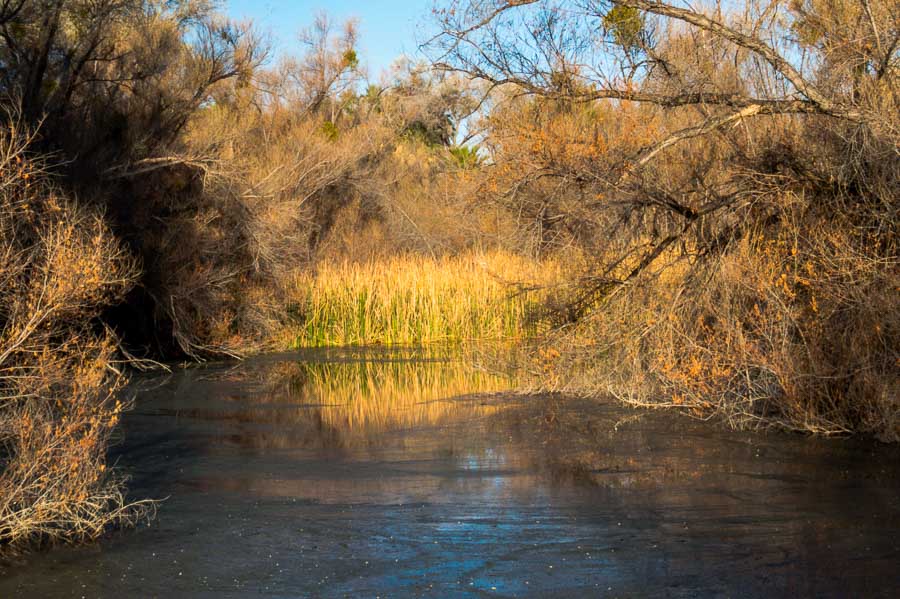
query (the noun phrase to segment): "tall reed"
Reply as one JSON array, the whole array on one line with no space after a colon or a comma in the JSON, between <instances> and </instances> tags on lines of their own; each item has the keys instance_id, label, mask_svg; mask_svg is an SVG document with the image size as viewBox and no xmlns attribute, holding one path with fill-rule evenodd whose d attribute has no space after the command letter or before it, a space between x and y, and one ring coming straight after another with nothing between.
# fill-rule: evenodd
<instances>
[{"instance_id":1,"label":"tall reed","mask_svg":"<svg viewBox=\"0 0 900 599\"><path fill-rule=\"evenodd\" d=\"M534 316L543 299L543 292L522 282L549 281L560 274L557 267L501 252L490 252L438 258L405 255L378 262L323 264L315 274L298 276L293 287L291 309L295 319L288 343L294 347L326 346L330 345L421 344L478 340L520 339L537 333Z\"/></svg>"}]
</instances>

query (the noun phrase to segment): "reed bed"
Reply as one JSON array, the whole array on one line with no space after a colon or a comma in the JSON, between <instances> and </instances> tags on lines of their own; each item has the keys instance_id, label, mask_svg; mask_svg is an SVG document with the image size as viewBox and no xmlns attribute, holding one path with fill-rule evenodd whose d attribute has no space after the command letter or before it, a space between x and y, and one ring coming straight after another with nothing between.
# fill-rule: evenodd
<instances>
[{"instance_id":1,"label":"reed bed","mask_svg":"<svg viewBox=\"0 0 900 599\"><path fill-rule=\"evenodd\" d=\"M482 340L513 340L526 338L538 333L536 316L546 295L543 289L562 275L557 265L539 262L501 252L490 252L438 258L407 255L376 262L324 264L314 274L298 276L293 287L291 310L294 322L289 334L289 345L295 348L340 345L414 345Z\"/></svg>"}]
</instances>

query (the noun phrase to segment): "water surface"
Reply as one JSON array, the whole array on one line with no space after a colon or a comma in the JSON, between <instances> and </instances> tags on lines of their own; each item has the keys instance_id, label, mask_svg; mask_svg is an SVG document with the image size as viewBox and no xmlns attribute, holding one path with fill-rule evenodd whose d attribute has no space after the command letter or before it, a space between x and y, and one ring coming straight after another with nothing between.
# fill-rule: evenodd
<instances>
[{"instance_id":1,"label":"water surface","mask_svg":"<svg viewBox=\"0 0 900 599\"><path fill-rule=\"evenodd\" d=\"M113 451L120 469L130 473L132 496L164 498L155 521L85 548L52 550L3 567L0 597L592 596L774 596L892 596L900 585L900 455L896 447L854 440L820 440L784 434L737 433L669 413L634 412L613 403L502 392L514 384L508 378L475 371L460 362L408 351L321 350L138 378L130 390L137 394L137 408L124 419L122 440Z\"/></svg>"}]
</instances>

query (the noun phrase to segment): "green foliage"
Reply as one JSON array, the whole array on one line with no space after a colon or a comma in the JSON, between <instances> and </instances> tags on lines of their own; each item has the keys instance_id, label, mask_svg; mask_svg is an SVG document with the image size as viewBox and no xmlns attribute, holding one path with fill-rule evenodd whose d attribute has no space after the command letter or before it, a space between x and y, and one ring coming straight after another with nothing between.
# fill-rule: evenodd
<instances>
[{"instance_id":1,"label":"green foliage","mask_svg":"<svg viewBox=\"0 0 900 599\"><path fill-rule=\"evenodd\" d=\"M436 147L446 145L449 140L449 128L442 123L440 124L427 123L421 120L416 120L407 125L402 136L408 140L423 144L429 147Z\"/></svg>"},{"instance_id":2,"label":"green foliage","mask_svg":"<svg viewBox=\"0 0 900 599\"><path fill-rule=\"evenodd\" d=\"M320 129L321 133L330 141L336 141L340 135L340 132L337 126L331 121L326 121L322 123Z\"/></svg>"},{"instance_id":3,"label":"green foliage","mask_svg":"<svg viewBox=\"0 0 900 599\"><path fill-rule=\"evenodd\" d=\"M627 50L633 50L638 46L644 25L643 16L637 8L616 5L604 16L602 22L605 29L611 33L615 42Z\"/></svg>"},{"instance_id":4,"label":"green foliage","mask_svg":"<svg viewBox=\"0 0 900 599\"><path fill-rule=\"evenodd\" d=\"M482 160L477 146L458 146L449 149L450 153L454 158L460 168L466 169L475 168L481 164Z\"/></svg>"},{"instance_id":5,"label":"green foliage","mask_svg":"<svg viewBox=\"0 0 900 599\"><path fill-rule=\"evenodd\" d=\"M346 68L352 69L356 69L359 65L359 61L357 52L352 48L345 51L343 55L343 63Z\"/></svg>"},{"instance_id":6,"label":"green foliage","mask_svg":"<svg viewBox=\"0 0 900 599\"><path fill-rule=\"evenodd\" d=\"M376 111L380 112L382 110L381 101L381 95L383 90L379 85L371 84L367 87L365 95L362 98L366 104Z\"/></svg>"}]
</instances>

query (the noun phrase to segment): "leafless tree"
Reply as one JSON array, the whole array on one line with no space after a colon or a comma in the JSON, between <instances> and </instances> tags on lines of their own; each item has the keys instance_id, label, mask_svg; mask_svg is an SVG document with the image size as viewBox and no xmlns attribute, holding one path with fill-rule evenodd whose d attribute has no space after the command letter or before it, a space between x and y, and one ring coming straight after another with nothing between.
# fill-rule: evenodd
<instances>
[{"instance_id":1,"label":"leafless tree","mask_svg":"<svg viewBox=\"0 0 900 599\"><path fill-rule=\"evenodd\" d=\"M653 223L656 238L621 282L636 276L687 233L703 231L707 248L715 246L736 233L733 219L712 234L709 217L727 212L747 199L745 190L698 173L682 186L664 185L645 170L657 157L694 138L730 139L757 119L782 115L836 120L853 132L878 130L896 137L896 123L884 101L898 108L897 76L900 17L895 2L865 0L839 14L833 4L816 0L697 4L640 0L452 0L434 11L441 32L425 45L438 69L459 73L486 83L494 97L537 98L584 107L629 102L652 106L670 116L661 134L614 158L611 153L576 171L558 164L537 164L508 189L508 196L520 195L532 182L557 178L607 198L601 203L586 199L583 204L618 210L617 223L653 212L664 213L670 224L663 230ZM877 86L881 91L881 104L874 107L864 90ZM546 218L546 202L537 213Z\"/></svg>"}]
</instances>

